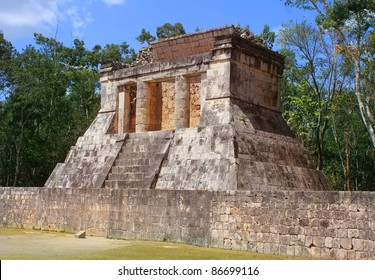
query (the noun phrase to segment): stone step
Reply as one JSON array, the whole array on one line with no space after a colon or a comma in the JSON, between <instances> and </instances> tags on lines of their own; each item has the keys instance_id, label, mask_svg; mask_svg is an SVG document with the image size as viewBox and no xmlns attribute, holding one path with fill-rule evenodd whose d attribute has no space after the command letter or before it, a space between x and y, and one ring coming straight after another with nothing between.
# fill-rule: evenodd
<instances>
[{"instance_id":1,"label":"stone step","mask_svg":"<svg viewBox=\"0 0 375 280\"><path fill-rule=\"evenodd\" d=\"M160 152L160 145L162 145L169 142L169 140L157 140L156 142L158 143L154 143L156 141L148 141L140 141L140 143L135 143L131 144L127 143L122 147L121 152L124 153L156 153Z\"/></svg>"},{"instance_id":2,"label":"stone step","mask_svg":"<svg viewBox=\"0 0 375 280\"><path fill-rule=\"evenodd\" d=\"M117 158L120 160L127 159L143 159L147 158L148 159L152 159L156 157L163 157L165 153L161 153L160 150L156 152L120 152L120 153ZM163 143L160 145L163 146L167 144Z\"/></svg>"},{"instance_id":3,"label":"stone step","mask_svg":"<svg viewBox=\"0 0 375 280\"><path fill-rule=\"evenodd\" d=\"M76 145L72 146L66 158L64 163L58 164L45 185L47 187L88 187L101 188L105 182L106 176L108 173L123 145L124 135L102 135L100 136L80 137L77 141Z\"/></svg>"},{"instance_id":4,"label":"stone step","mask_svg":"<svg viewBox=\"0 0 375 280\"><path fill-rule=\"evenodd\" d=\"M115 166L120 167L132 167L145 166L149 166L157 164L159 160L159 158L157 157L149 158L144 157L140 158L135 158L117 159L115 162Z\"/></svg>"},{"instance_id":5,"label":"stone step","mask_svg":"<svg viewBox=\"0 0 375 280\"><path fill-rule=\"evenodd\" d=\"M152 165L141 165L137 166L123 165L124 166L119 165L113 166L111 172L112 174L116 174L135 173L143 173L147 172L150 168L151 167L156 167L156 165L154 164Z\"/></svg>"},{"instance_id":6,"label":"stone step","mask_svg":"<svg viewBox=\"0 0 375 280\"><path fill-rule=\"evenodd\" d=\"M153 132L129 134L108 175L105 184L105 188L150 188L155 177L159 173L163 159L166 157L173 134L173 131L163 131L161 132Z\"/></svg>"},{"instance_id":7,"label":"stone step","mask_svg":"<svg viewBox=\"0 0 375 280\"><path fill-rule=\"evenodd\" d=\"M143 181L129 181L111 180L106 180L105 183L105 188L122 189L126 189L135 188L142 189L149 188L149 184L145 184L145 182Z\"/></svg>"},{"instance_id":8,"label":"stone step","mask_svg":"<svg viewBox=\"0 0 375 280\"><path fill-rule=\"evenodd\" d=\"M114 180L123 181L142 181L146 179L147 179L146 173L129 173L117 174L111 173L109 174L108 175L108 180L116 181Z\"/></svg>"}]
</instances>

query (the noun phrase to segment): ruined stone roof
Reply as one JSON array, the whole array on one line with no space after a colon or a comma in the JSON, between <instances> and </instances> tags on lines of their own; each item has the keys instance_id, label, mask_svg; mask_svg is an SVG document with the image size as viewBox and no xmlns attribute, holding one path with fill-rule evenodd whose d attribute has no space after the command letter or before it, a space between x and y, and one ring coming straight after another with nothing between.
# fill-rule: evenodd
<instances>
[{"instance_id":1,"label":"ruined stone roof","mask_svg":"<svg viewBox=\"0 0 375 280\"><path fill-rule=\"evenodd\" d=\"M273 52L269 50L259 37L250 32L245 28L237 27L233 25L228 25L223 27L187 34L180 35L175 37L157 40L150 43L152 51L152 62L172 60L176 59L204 53L211 51L218 40L226 38L241 38L250 46L256 46L266 52Z\"/></svg>"},{"instance_id":2,"label":"ruined stone roof","mask_svg":"<svg viewBox=\"0 0 375 280\"><path fill-rule=\"evenodd\" d=\"M144 48L140 49L136 60L132 65L126 65L118 62L102 65L102 71L113 70L143 65L151 63L173 61L204 54L208 54L218 47L222 47L223 44L227 44L228 48L235 47L240 48L242 51L249 52L253 55L260 56L266 60L272 60L283 69L284 61L283 56L267 48L262 42L260 38L244 28L237 27L233 25L226 26L177 36L169 38L165 38L151 42L149 46Z\"/></svg>"}]
</instances>

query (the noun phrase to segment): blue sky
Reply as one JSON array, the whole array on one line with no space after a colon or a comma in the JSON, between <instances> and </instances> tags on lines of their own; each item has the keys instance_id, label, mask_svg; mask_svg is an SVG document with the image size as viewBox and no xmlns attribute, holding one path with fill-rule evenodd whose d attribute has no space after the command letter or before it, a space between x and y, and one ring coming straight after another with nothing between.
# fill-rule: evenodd
<instances>
[{"instance_id":1,"label":"blue sky","mask_svg":"<svg viewBox=\"0 0 375 280\"><path fill-rule=\"evenodd\" d=\"M248 24L254 33L260 33L266 23L276 32L283 23L293 20L301 21L305 18L312 19L312 13L284 6L282 0L234 0L230 1L210 0L190 0L186 1L166 0L160 1L142 0L31 0L0 0L0 29L16 48L20 50L28 44L33 43L33 33L36 32L48 37L55 37L67 46L71 46L75 38L82 39L88 48L92 48L96 44L104 45L108 43L120 43L125 41L137 51L141 46L135 39L143 27L155 35L156 27L168 22L172 23L181 22L187 33L194 32L195 28L208 29L231 24L244 26Z\"/></svg>"}]
</instances>

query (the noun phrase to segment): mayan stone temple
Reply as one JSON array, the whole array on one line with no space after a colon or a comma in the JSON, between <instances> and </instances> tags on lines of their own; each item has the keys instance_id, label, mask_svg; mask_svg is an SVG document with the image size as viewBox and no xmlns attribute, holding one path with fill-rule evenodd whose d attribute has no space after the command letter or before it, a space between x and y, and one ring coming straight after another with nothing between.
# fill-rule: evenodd
<instances>
[{"instance_id":1,"label":"mayan stone temple","mask_svg":"<svg viewBox=\"0 0 375 280\"><path fill-rule=\"evenodd\" d=\"M100 111L89 128L70 150L64 163L58 163L44 187L0 188L0 227L30 228L72 232L118 239L168 241L234 250L325 259L375 259L375 192L353 192L332 190L323 174L313 168L309 154L294 137L281 115L279 103L279 85L284 65L282 56L258 44L237 27L227 26L220 28L156 41L141 51L134 65L113 63L102 66L101 75L102 94Z\"/></svg>"},{"instance_id":2,"label":"mayan stone temple","mask_svg":"<svg viewBox=\"0 0 375 280\"><path fill-rule=\"evenodd\" d=\"M153 42L135 66L111 64L103 67L100 80L102 85L101 110L90 127L71 149L64 163L58 164L45 185L49 188L80 188L85 187L106 188L177 189L200 190L326 190L330 188L323 174L313 168L309 154L293 136L282 116L279 106L279 85L284 65L282 56L242 37L234 25L210 30Z\"/></svg>"}]
</instances>

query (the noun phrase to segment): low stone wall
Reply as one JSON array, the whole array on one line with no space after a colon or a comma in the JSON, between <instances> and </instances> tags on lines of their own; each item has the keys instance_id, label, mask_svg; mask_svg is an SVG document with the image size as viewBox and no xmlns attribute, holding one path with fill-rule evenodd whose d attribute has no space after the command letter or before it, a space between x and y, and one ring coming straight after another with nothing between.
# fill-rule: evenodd
<instances>
[{"instance_id":1,"label":"low stone wall","mask_svg":"<svg viewBox=\"0 0 375 280\"><path fill-rule=\"evenodd\" d=\"M375 193L371 192L269 191L251 192L229 191L153 190L67 189L26 188L0 188L0 219L2 227L16 227L71 231L86 230L89 234L113 238L163 240L167 240L220 248L286 255L302 256L326 259L375 259Z\"/></svg>"}]
</instances>

